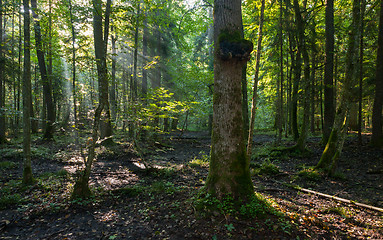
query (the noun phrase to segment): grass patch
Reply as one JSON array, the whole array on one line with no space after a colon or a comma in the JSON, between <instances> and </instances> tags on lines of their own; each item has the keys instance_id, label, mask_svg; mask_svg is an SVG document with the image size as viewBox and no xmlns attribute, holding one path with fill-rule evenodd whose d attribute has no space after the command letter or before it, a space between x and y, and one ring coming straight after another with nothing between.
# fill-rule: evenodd
<instances>
[{"instance_id":1,"label":"grass patch","mask_svg":"<svg viewBox=\"0 0 383 240\"><path fill-rule=\"evenodd\" d=\"M160 194L159 193L173 194L179 191L180 191L180 187L177 187L172 183L171 182L157 181L147 188L150 193Z\"/></svg>"},{"instance_id":2,"label":"grass patch","mask_svg":"<svg viewBox=\"0 0 383 240\"><path fill-rule=\"evenodd\" d=\"M155 177L165 179L174 178L177 174L177 170L174 168L170 167L167 167L163 168L155 168L154 171L151 172L151 175Z\"/></svg>"},{"instance_id":3,"label":"grass patch","mask_svg":"<svg viewBox=\"0 0 383 240\"><path fill-rule=\"evenodd\" d=\"M321 180L321 175L318 171L311 168L307 168L298 172L298 177L305 180L312 181L316 182Z\"/></svg>"},{"instance_id":4,"label":"grass patch","mask_svg":"<svg viewBox=\"0 0 383 240\"><path fill-rule=\"evenodd\" d=\"M194 168L197 167L207 167L209 166L210 156L204 152L200 152L201 157L195 157L189 162L189 166Z\"/></svg>"}]
</instances>

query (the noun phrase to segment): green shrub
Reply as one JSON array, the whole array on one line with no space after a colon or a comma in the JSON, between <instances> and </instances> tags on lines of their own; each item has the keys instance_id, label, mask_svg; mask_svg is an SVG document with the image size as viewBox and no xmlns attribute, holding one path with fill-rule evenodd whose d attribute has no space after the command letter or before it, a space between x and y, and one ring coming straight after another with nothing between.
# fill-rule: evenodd
<instances>
[{"instance_id":1,"label":"green shrub","mask_svg":"<svg viewBox=\"0 0 383 240\"><path fill-rule=\"evenodd\" d=\"M270 160L266 160L258 167L252 170L252 174L255 175L275 175L281 172L278 166L270 162Z\"/></svg>"},{"instance_id":2,"label":"green shrub","mask_svg":"<svg viewBox=\"0 0 383 240\"><path fill-rule=\"evenodd\" d=\"M14 168L18 165L16 163L9 161L3 161L5 162L0 162L0 169L9 169Z\"/></svg>"},{"instance_id":3,"label":"green shrub","mask_svg":"<svg viewBox=\"0 0 383 240\"><path fill-rule=\"evenodd\" d=\"M18 204L21 202L22 202L22 198L20 194L16 193L17 194L10 194L5 195L0 198L0 209L5 209L10 206Z\"/></svg>"}]
</instances>

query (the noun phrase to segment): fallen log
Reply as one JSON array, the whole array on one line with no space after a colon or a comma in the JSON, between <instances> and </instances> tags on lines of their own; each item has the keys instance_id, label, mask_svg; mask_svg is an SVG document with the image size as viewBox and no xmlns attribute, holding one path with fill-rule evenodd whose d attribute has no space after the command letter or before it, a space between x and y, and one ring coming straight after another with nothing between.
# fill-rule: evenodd
<instances>
[{"instance_id":1,"label":"fallen log","mask_svg":"<svg viewBox=\"0 0 383 240\"><path fill-rule=\"evenodd\" d=\"M383 212L383 208L381 208L365 204L356 202L354 201L338 197L326 194L311 190L299 187L296 187L296 189L300 191L317 195L323 197L339 201L345 203L352 204L361 207L376 211Z\"/></svg>"}]
</instances>

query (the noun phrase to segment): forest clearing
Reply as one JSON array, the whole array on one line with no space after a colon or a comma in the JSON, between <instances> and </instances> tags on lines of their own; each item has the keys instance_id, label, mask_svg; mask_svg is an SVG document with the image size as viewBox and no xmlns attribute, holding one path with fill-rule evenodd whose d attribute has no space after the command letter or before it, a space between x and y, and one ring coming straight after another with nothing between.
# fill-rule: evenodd
<instances>
[{"instance_id":1,"label":"forest clearing","mask_svg":"<svg viewBox=\"0 0 383 240\"><path fill-rule=\"evenodd\" d=\"M383 1L362 0L115 0L0 0L0 239L313 239L383 239Z\"/></svg>"}]
</instances>

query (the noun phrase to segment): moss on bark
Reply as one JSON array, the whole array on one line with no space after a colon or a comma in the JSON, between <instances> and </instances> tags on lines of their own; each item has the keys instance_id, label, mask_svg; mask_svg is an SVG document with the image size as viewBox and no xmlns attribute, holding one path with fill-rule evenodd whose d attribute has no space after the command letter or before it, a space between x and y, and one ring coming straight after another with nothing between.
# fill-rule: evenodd
<instances>
[{"instance_id":1,"label":"moss on bark","mask_svg":"<svg viewBox=\"0 0 383 240\"><path fill-rule=\"evenodd\" d=\"M24 167L23 172L23 176L22 183L25 185L30 185L34 183L35 181L33 177L32 170L33 169L29 166L25 166L27 167Z\"/></svg>"},{"instance_id":2,"label":"moss on bark","mask_svg":"<svg viewBox=\"0 0 383 240\"><path fill-rule=\"evenodd\" d=\"M336 150L338 138L338 133L334 128L331 133L328 141L324 151L322 155L320 160L316 166L315 169L320 169L329 170L331 164L333 160L334 154L336 154Z\"/></svg>"}]
</instances>

